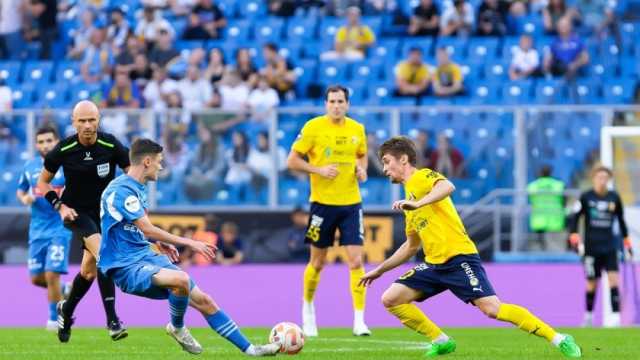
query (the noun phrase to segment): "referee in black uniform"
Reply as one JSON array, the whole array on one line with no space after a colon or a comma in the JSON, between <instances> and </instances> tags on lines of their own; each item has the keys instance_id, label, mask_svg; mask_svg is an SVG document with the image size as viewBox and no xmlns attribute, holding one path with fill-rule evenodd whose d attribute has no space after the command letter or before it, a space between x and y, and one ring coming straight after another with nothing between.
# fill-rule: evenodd
<instances>
[{"instance_id":1,"label":"referee in black uniform","mask_svg":"<svg viewBox=\"0 0 640 360\"><path fill-rule=\"evenodd\" d=\"M115 176L116 165L126 172L129 166L128 149L119 142L113 135L98 131L100 117L98 109L94 103L85 100L78 103L73 109L72 123L77 133L59 142L57 146L47 154L42 172L38 182L38 187L45 197L60 214L66 227L72 231L75 237L83 240L83 256L80 273L75 277L69 298L58 303L58 337L61 342L68 342L73 322L72 316L77 305L86 293L97 276L101 295L106 314L109 333L114 341L127 337L127 331L122 325L115 311L115 288L112 281L97 271L96 258L99 251L101 239L100 226L100 200L102 192ZM60 199L50 184L59 167L63 168L66 181L66 187Z\"/></svg>"},{"instance_id":2,"label":"referee in black uniform","mask_svg":"<svg viewBox=\"0 0 640 360\"><path fill-rule=\"evenodd\" d=\"M610 289L611 306L613 313L613 326L620 326L620 297L618 288L619 282L618 270L619 266L618 255L621 248L613 233L613 226L617 218L621 234L624 238L624 247L628 256L632 256L632 250L627 228L624 218L622 201L617 192L608 189L607 185L612 176L611 170L603 166L594 168L592 175L593 189L583 193L575 206L574 215L569 223L570 229L570 242L583 257L583 263L587 280L586 293L586 311L583 326L591 326L593 318L592 314L597 284L603 270L607 272ZM583 243L578 232L578 223L581 216L585 216L585 238Z\"/></svg>"}]
</instances>

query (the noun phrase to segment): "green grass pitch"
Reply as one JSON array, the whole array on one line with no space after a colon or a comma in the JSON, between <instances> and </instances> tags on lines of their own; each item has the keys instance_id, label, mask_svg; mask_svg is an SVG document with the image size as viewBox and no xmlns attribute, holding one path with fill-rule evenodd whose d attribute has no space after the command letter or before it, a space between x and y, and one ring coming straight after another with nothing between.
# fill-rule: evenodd
<instances>
[{"instance_id":1,"label":"green grass pitch","mask_svg":"<svg viewBox=\"0 0 640 360\"><path fill-rule=\"evenodd\" d=\"M106 330L91 328L73 328L71 342L61 345L54 334L38 328L2 328L0 332L0 359L24 360L35 359L86 360L155 359L195 359L195 356L183 352L174 340L165 334L163 328L130 328L128 338L114 343L108 336ZM307 339L304 349L297 355L279 355L278 358L303 359L335 359L363 360L368 359L393 360L422 359L425 342L421 337L407 329L395 328L373 329L373 336L358 338L352 336L349 329L323 329L319 338ZM495 360L517 360L562 359L560 352L545 341L517 330L506 328L452 328L445 331L457 340L458 348L453 354L445 355L442 359ZM624 328L620 329L561 329L561 331L571 333L582 347L584 359L640 360L640 328ZM247 358L226 341L209 329L196 328L191 331L203 346L205 351L197 358L208 359L243 359ZM244 329L245 334L255 343L266 342L269 329L262 328Z\"/></svg>"}]
</instances>

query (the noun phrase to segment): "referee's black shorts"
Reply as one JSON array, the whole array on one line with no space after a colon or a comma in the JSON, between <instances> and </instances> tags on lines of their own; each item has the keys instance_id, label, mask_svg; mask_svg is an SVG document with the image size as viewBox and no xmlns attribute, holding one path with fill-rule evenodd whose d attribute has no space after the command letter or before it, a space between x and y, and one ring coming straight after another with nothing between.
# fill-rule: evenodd
<instances>
[{"instance_id":1,"label":"referee's black shorts","mask_svg":"<svg viewBox=\"0 0 640 360\"><path fill-rule=\"evenodd\" d=\"M101 234L100 220L99 211L80 209L75 209L78 215L74 221L64 221L64 226L72 232L75 238L80 238L82 241L82 246L84 249L84 239L95 234Z\"/></svg>"},{"instance_id":2,"label":"referee's black shorts","mask_svg":"<svg viewBox=\"0 0 640 360\"><path fill-rule=\"evenodd\" d=\"M609 272L618 272L619 270L618 252L615 250L605 253L587 254L582 258L586 277L590 280L600 279L603 270Z\"/></svg>"}]
</instances>

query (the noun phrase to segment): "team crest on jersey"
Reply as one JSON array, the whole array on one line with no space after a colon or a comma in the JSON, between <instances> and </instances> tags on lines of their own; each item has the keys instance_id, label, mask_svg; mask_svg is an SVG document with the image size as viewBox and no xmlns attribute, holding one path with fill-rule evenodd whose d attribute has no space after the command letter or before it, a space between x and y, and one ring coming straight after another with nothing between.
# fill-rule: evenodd
<instances>
[{"instance_id":1,"label":"team crest on jersey","mask_svg":"<svg viewBox=\"0 0 640 360\"><path fill-rule=\"evenodd\" d=\"M351 140L354 145L358 143L359 139L359 137L357 136L352 136L352 139Z\"/></svg>"},{"instance_id":2,"label":"team crest on jersey","mask_svg":"<svg viewBox=\"0 0 640 360\"><path fill-rule=\"evenodd\" d=\"M88 161L93 160L92 155L91 157L91 152L85 152L85 158L82 160Z\"/></svg>"},{"instance_id":3,"label":"team crest on jersey","mask_svg":"<svg viewBox=\"0 0 640 360\"><path fill-rule=\"evenodd\" d=\"M615 202L609 202L609 206L608 204L609 210L611 212L615 212L616 210L616 206Z\"/></svg>"},{"instance_id":4,"label":"team crest on jersey","mask_svg":"<svg viewBox=\"0 0 640 360\"><path fill-rule=\"evenodd\" d=\"M106 164L101 164L97 165L97 173L99 177L103 178L107 176L109 174L110 170L110 164L108 163L104 163Z\"/></svg>"}]
</instances>

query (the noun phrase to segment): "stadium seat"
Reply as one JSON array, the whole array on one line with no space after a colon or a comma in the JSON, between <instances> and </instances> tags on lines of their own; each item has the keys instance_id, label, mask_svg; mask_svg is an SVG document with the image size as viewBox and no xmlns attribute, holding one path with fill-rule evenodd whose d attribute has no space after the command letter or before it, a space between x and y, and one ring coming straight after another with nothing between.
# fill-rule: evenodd
<instances>
[{"instance_id":1,"label":"stadium seat","mask_svg":"<svg viewBox=\"0 0 640 360\"><path fill-rule=\"evenodd\" d=\"M281 19L272 17L268 17L267 19L261 20L256 21L254 28L254 38L258 43L263 44L269 42L277 43L280 41L284 25L284 21Z\"/></svg>"},{"instance_id":2,"label":"stadium seat","mask_svg":"<svg viewBox=\"0 0 640 360\"><path fill-rule=\"evenodd\" d=\"M349 79L357 80L361 79L380 80L381 70L386 65L376 60L371 61L366 60L365 61L355 62L350 63L347 75Z\"/></svg>"},{"instance_id":3,"label":"stadium seat","mask_svg":"<svg viewBox=\"0 0 640 360\"><path fill-rule=\"evenodd\" d=\"M31 108L33 107L33 96L34 88L31 84L26 84L16 88L12 90L13 107L18 109Z\"/></svg>"},{"instance_id":4,"label":"stadium seat","mask_svg":"<svg viewBox=\"0 0 640 360\"><path fill-rule=\"evenodd\" d=\"M437 37L436 49L437 48L445 47L447 50L451 58L458 61L466 59L467 53L467 39L459 37Z\"/></svg>"},{"instance_id":5,"label":"stadium seat","mask_svg":"<svg viewBox=\"0 0 640 360\"><path fill-rule=\"evenodd\" d=\"M247 1L238 1L238 9L239 17L243 19L251 20L255 20L264 16L267 14L266 2L255 0L251 0Z\"/></svg>"},{"instance_id":6,"label":"stadium seat","mask_svg":"<svg viewBox=\"0 0 640 360\"><path fill-rule=\"evenodd\" d=\"M293 17L289 19L289 20L286 26L286 36L289 41L294 40L305 41L316 37L316 28L317 22L315 18L311 17L309 18Z\"/></svg>"},{"instance_id":7,"label":"stadium seat","mask_svg":"<svg viewBox=\"0 0 640 360\"><path fill-rule=\"evenodd\" d=\"M327 84L343 83L347 77L347 70L348 64L344 62L340 61L321 61L319 65L318 74L318 83L326 85Z\"/></svg>"},{"instance_id":8,"label":"stadium seat","mask_svg":"<svg viewBox=\"0 0 640 360\"><path fill-rule=\"evenodd\" d=\"M581 104L597 104L602 103L603 99L602 98L600 89L600 85L596 83L590 79L585 79L580 81L576 82L576 84L569 86L569 97L572 103Z\"/></svg>"},{"instance_id":9,"label":"stadium seat","mask_svg":"<svg viewBox=\"0 0 640 360\"><path fill-rule=\"evenodd\" d=\"M247 20L238 20L236 21L230 22L228 26L224 29L226 42L234 42L238 46L241 44L246 44L249 38L250 30L251 23Z\"/></svg>"},{"instance_id":10,"label":"stadium seat","mask_svg":"<svg viewBox=\"0 0 640 360\"><path fill-rule=\"evenodd\" d=\"M24 64L23 69L23 82L32 82L38 84L38 86L42 85L46 86L50 82L54 65L52 61L29 61Z\"/></svg>"},{"instance_id":11,"label":"stadium seat","mask_svg":"<svg viewBox=\"0 0 640 360\"><path fill-rule=\"evenodd\" d=\"M480 59L483 61L492 61L496 58L498 50L499 38L482 38L472 37L469 41L467 51L468 58L473 58Z\"/></svg>"},{"instance_id":12,"label":"stadium seat","mask_svg":"<svg viewBox=\"0 0 640 360\"><path fill-rule=\"evenodd\" d=\"M324 17L321 21L319 31L319 39L323 42L333 44L335 40L336 33L341 26L345 24L345 19L336 17Z\"/></svg>"},{"instance_id":13,"label":"stadium seat","mask_svg":"<svg viewBox=\"0 0 640 360\"><path fill-rule=\"evenodd\" d=\"M505 83L502 89L502 100L505 104L512 105L516 105L527 104L531 103L530 94L533 81L517 81Z\"/></svg>"},{"instance_id":14,"label":"stadium seat","mask_svg":"<svg viewBox=\"0 0 640 360\"><path fill-rule=\"evenodd\" d=\"M22 66L21 62L17 61L0 61L0 79L4 80L5 84L11 87L17 85L19 82L21 66Z\"/></svg>"},{"instance_id":15,"label":"stadium seat","mask_svg":"<svg viewBox=\"0 0 640 360\"><path fill-rule=\"evenodd\" d=\"M76 81L80 74L80 63L73 61L60 61L56 63L55 77L54 80L56 82L63 82L68 84Z\"/></svg>"},{"instance_id":16,"label":"stadium seat","mask_svg":"<svg viewBox=\"0 0 640 360\"><path fill-rule=\"evenodd\" d=\"M631 101L636 84L636 79L620 79L618 80L610 80L606 81L603 85L603 96L606 102L610 104L625 104Z\"/></svg>"},{"instance_id":17,"label":"stadium seat","mask_svg":"<svg viewBox=\"0 0 640 360\"><path fill-rule=\"evenodd\" d=\"M406 59L411 48L416 47L422 49L423 53L423 58L430 58L434 54L433 47L433 42L432 38L407 38L402 42L401 53L400 55L402 59Z\"/></svg>"},{"instance_id":18,"label":"stadium seat","mask_svg":"<svg viewBox=\"0 0 640 360\"><path fill-rule=\"evenodd\" d=\"M64 84L53 84L55 85L39 86L36 90L36 100L35 107L40 108L63 109L72 106L68 100L68 87Z\"/></svg>"}]
</instances>

